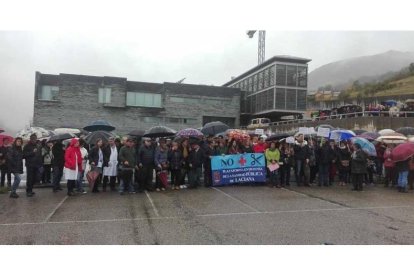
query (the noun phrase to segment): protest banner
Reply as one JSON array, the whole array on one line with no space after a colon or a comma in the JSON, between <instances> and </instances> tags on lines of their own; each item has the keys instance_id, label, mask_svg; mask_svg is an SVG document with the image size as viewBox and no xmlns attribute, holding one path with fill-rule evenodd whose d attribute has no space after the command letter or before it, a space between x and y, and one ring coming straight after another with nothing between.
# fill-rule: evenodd
<instances>
[{"instance_id":1,"label":"protest banner","mask_svg":"<svg viewBox=\"0 0 414 276\"><path fill-rule=\"evenodd\" d=\"M266 182L266 162L264 154L260 153L247 153L245 154L241 154L218 156L214 156L211 161L212 171L213 186L218 186L241 183L252 182Z\"/></svg>"},{"instance_id":2,"label":"protest banner","mask_svg":"<svg viewBox=\"0 0 414 276\"><path fill-rule=\"evenodd\" d=\"M317 136L320 137L322 137L329 138L330 134L330 130L329 128L325 128L319 127L321 128L318 128Z\"/></svg>"}]
</instances>

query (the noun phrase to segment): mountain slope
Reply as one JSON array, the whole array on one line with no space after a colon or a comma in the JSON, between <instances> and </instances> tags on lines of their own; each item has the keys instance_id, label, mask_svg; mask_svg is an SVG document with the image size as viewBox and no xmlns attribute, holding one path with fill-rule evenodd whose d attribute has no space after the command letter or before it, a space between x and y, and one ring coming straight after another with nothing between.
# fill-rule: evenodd
<instances>
[{"instance_id":1,"label":"mountain slope","mask_svg":"<svg viewBox=\"0 0 414 276\"><path fill-rule=\"evenodd\" d=\"M318 88L329 84L338 89L342 89L347 85L356 80L372 80L387 73L398 71L402 68L407 66L414 61L414 52L409 52L389 51L387 52L375 55L358 57L339 61L327 64L320 67L309 73L309 91L317 90Z\"/></svg>"}]
</instances>

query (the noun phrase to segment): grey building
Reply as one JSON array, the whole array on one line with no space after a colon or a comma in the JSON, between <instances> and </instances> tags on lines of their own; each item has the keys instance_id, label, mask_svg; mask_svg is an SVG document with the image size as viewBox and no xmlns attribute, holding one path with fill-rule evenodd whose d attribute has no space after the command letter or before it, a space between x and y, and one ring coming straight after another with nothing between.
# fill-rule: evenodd
<instances>
[{"instance_id":1,"label":"grey building","mask_svg":"<svg viewBox=\"0 0 414 276\"><path fill-rule=\"evenodd\" d=\"M307 91L308 79L308 63L312 60L298 57L280 55L272 57L261 64L234 78L230 81L224 84L223 86L242 89L241 100L241 115L240 119L242 125L246 125L250 119L260 117L265 117L269 118L273 121L279 120L281 116L303 114L306 110Z\"/></svg>"},{"instance_id":2,"label":"grey building","mask_svg":"<svg viewBox=\"0 0 414 276\"><path fill-rule=\"evenodd\" d=\"M68 74L53 75L36 72L35 78L34 111L33 124L48 129L63 127L81 128L98 119L103 119L107 120L116 127L116 133L125 134L134 129L140 129L144 130L156 125L164 125L177 130L190 127L197 128L208 122L219 120L226 123L231 127L238 127L240 114L240 89L218 86L198 85L175 83L155 83L130 81L125 78L92 76Z\"/></svg>"}]
</instances>

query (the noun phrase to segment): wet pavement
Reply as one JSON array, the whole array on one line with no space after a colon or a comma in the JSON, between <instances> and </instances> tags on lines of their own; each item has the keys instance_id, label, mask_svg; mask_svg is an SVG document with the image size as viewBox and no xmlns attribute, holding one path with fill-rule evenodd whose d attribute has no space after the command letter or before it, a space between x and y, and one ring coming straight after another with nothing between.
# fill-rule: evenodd
<instances>
[{"instance_id":1,"label":"wet pavement","mask_svg":"<svg viewBox=\"0 0 414 276\"><path fill-rule=\"evenodd\" d=\"M28 199L21 190L19 200L11 199L5 194L0 194L0 244L325 244L414 244L414 193L401 194L390 188L370 187L362 192L351 191L349 187L292 187L288 189L269 188L265 186L233 186L229 187L207 188L188 190L145 193L121 196L115 192L79 195L67 198L65 190L55 194L49 189L36 189L36 196Z\"/></svg>"}]
</instances>

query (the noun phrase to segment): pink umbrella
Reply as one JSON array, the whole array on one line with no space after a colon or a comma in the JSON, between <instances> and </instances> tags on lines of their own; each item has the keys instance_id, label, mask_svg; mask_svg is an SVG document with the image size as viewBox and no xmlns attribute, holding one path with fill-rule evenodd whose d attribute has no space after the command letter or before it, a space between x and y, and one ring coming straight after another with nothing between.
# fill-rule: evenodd
<instances>
[{"instance_id":1,"label":"pink umbrella","mask_svg":"<svg viewBox=\"0 0 414 276\"><path fill-rule=\"evenodd\" d=\"M392 152L392 159L394 162L398 162L407 160L408 159L412 156L414 155L414 143L410 142L406 143L404 143L400 144L393 149Z\"/></svg>"},{"instance_id":2,"label":"pink umbrella","mask_svg":"<svg viewBox=\"0 0 414 276\"><path fill-rule=\"evenodd\" d=\"M0 146L3 146L3 143L4 139L8 140L10 144L11 143L14 141L14 138L11 136L4 134L0 134Z\"/></svg>"}]
</instances>

